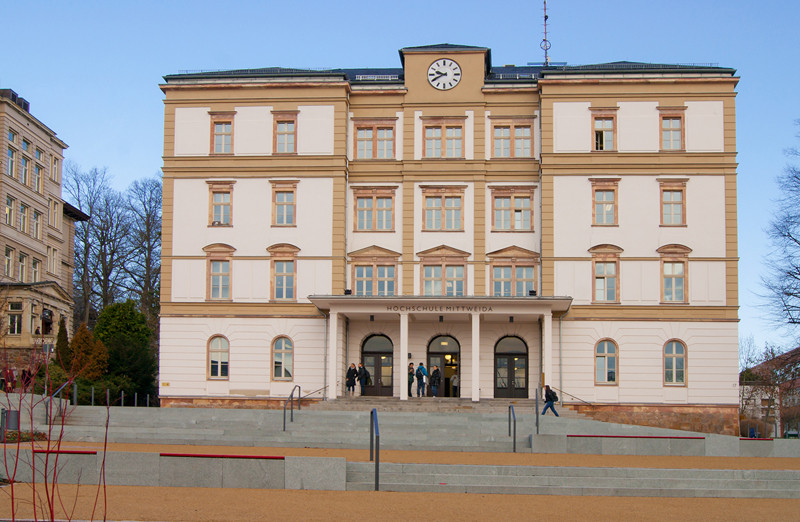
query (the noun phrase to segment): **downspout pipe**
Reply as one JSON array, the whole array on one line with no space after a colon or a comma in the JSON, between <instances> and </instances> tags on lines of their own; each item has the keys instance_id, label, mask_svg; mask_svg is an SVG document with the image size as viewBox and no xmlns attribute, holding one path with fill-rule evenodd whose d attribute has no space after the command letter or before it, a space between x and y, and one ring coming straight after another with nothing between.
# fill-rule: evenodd
<instances>
[{"instance_id":1,"label":"downspout pipe","mask_svg":"<svg viewBox=\"0 0 800 522\"><path fill-rule=\"evenodd\" d=\"M559 387L562 391L560 398L559 404L563 406L564 393L563 392L564 388L563 383L563 363L562 340L562 328L563 314L559 316L559 340L558 344L559 348Z\"/></svg>"},{"instance_id":2,"label":"downspout pipe","mask_svg":"<svg viewBox=\"0 0 800 522\"><path fill-rule=\"evenodd\" d=\"M323 396L323 400L329 400L328 377L329 351L330 342L329 339L329 322L330 318L329 313L325 313L325 349L323 381L324 389Z\"/></svg>"}]
</instances>

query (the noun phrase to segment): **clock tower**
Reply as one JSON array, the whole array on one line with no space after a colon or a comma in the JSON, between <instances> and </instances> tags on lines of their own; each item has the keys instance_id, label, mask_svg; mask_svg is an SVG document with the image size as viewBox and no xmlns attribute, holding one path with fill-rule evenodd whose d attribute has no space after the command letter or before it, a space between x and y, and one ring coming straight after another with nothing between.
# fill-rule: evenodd
<instances>
[{"instance_id":1,"label":"clock tower","mask_svg":"<svg viewBox=\"0 0 800 522\"><path fill-rule=\"evenodd\" d=\"M480 99L485 79L491 67L490 52L489 48L448 44L438 44L425 46L403 48L399 51L405 74L405 84L408 91L406 101L454 102Z\"/></svg>"}]
</instances>

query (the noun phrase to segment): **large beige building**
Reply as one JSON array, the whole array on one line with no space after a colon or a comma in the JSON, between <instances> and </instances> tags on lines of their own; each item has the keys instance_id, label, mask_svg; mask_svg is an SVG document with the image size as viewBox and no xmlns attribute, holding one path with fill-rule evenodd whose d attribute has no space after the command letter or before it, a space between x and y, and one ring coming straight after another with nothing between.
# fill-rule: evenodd
<instances>
[{"instance_id":1,"label":"large beige building","mask_svg":"<svg viewBox=\"0 0 800 522\"><path fill-rule=\"evenodd\" d=\"M0 355L0 368L14 370L18 379L23 369L30 369L32 355L49 353L54 345L60 317L65 317L67 328L71 329L73 309L73 251L75 223L89 218L62 199L62 165L66 144L57 137L56 133L31 114L29 103L10 89L1 89L0 94L0 134L3 144L0 162L0 196L4 205L4 213L0 227L0 240L3 251L3 267L0 271L0 302L2 306L2 349Z\"/></svg>"},{"instance_id":2,"label":"large beige building","mask_svg":"<svg viewBox=\"0 0 800 522\"><path fill-rule=\"evenodd\" d=\"M446 44L401 49L401 68L317 71L273 68L165 76L164 186L160 392L163 405L257 406L288 396L297 384L314 398L342 398L348 363L363 361L372 376L365 393L407 399L407 363L443 368L442 396L467 398L534 397L545 383L557 388L564 400L597 417L733 433L737 422L737 234L736 223L735 70L717 67L661 65L623 62L578 67L492 66L490 49Z\"/></svg>"}]
</instances>

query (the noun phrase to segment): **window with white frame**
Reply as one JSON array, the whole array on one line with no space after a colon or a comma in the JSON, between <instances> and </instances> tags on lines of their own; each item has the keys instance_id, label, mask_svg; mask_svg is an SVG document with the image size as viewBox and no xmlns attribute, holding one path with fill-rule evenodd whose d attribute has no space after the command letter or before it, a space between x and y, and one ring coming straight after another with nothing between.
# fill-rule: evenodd
<instances>
[{"instance_id":1,"label":"window with white frame","mask_svg":"<svg viewBox=\"0 0 800 522\"><path fill-rule=\"evenodd\" d=\"M42 239L41 229L42 221L42 213L38 212L39 211L34 210L32 216L32 234L35 239Z\"/></svg>"},{"instance_id":2,"label":"window with white frame","mask_svg":"<svg viewBox=\"0 0 800 522\"><path fill-rule=\"evenodd\" d=\"M298 111L273 111L274 129L273 128L274 138L273 149L275 153L282 154L293 154L297 152L297 121Z\"/></svg>"},{"instance_id":3,"label":"window with white frame","mask_svg":"<svg viewBox=\"0 0 800 522\"><path fill-rule=\"evenodd\" d=\"M209 226L225 227L233 225L232 221L233 213L232 209L233 201L232 197L235 181L229 180L207 181L209 188Z\"/></svg>"},{"instance_id":4,"label":"window with white frame","mask_svg":"<svg viewBox=\"0 0 800 522\"><path fill-rule=\"evenodd\" d=\"M354 123L356 128L355 153L356 159L393 159L395 155L395 119L377 120L370 120L354 119Z\"/></svg>"},{"instance_id":5,"label":"window with white frame","mask_svg":"<svg viewBox=\"0 0 800 522\"><path fill-rule=\"evenodd\" d=\"M15 252L13 248L6 246L5 250L4 265L4 275L9 277L13 277L13 266L14 254Z\"/></svg>"},{"instance_id":6,"label":"window with white frame","mask_svg":"<svg viewBox=\"0 0 800 522\"><path fill-rule=\"evenodd\" d=\"M29 207L24 204L20 204L20 215L19 230L23 233L27 233L28 231Z\"/></svg>"},{"instance_id":7,"label":"window with white frame","mask_svg":"<svg viewBox=\"0 0 800 522\"><path fill-rule=\"evenodd\" d=\"M669 385L686 385L686 347L681 341L673 340L666 343L664 347L664 384Z\"/></svg>"},{"instance_id":8,"label":"window with white frame","mask_svg":"<svg viewBox=\"0 0 800 522\"><path fill-rule=\"evenodd\" d=\"M618 380L617 370L618 366L618 350L616 344L610 340L603 340L597 343L595 350L595 384L616 384Z\"/></svg>"},{"instance_id":9,"label":"window with white frame","mask_svg":"<svg viewBox=\"0 0 800 522\"><path fill-rule=\"evenodd\" d=\"M26 282L27 272L28 257L25 253L20 253L18 257L18 266L17 264L18 270L17 279L21 282Z\"/></svg>"},{"instance_id":10,"label":"window with white frame","mask_svg":"<svg viewBox=\"0 0 800 522\"><path fill-rule=\"evenodd\" d=\"M272 377L277 380L292 380L294 371L293 368L293 342L288 337L280 336L274 340L272 349L273 367L273 372Z\"/></svg>"},{"instance_id":11,"label":"window with white frame","mask_svg":"<svg viewBox=\"0 0 800 522\"><path fill-rule=\"evenodd\" d=\"M658 248L657 251L661 256L661 266L662 280L661 289L662 303L671 303L682 304L688 302L688 276L689 254L692 250L684 245L674 244L670 244Z\"/></svg>"},{"instance_id":12,"label":"window with white frame","mask_svg":"<svg viewBox=\"0 0 800 522\"><path fill-rule=\"evenodd\" d=\"M509 187L493 186L489 188L492 194L492 230L497 232L528 231L533 231L533 201L534 187L523 186L517 187Z\"/></svg>"},{"instance_id":13,"label":"window with white frame","mask_svg":"<svg viewBox=\"0 0 800 522\"><path fill-rule=\"evenodd\" d=\"M463 231L464 220L463 205L464 186L445 186L439 187L423 186L422 191L424 203L423 230L428 231Z\"/></svg>"},{"instance_id":14,"label":"window with white frame","mask_svg":"<svg viewBox=\"0 0 800 522\"><path fill-rule=\"evenodd\" d=\"M211 131L211 145L210 150L212 155L233 154L234 122L235 112L229 111L210 111Z\"/></svg>"},{"instance_id":15,"label":"window with white frame","mask_svg":"<svg viewBox=\"0 0 800 522\"><path fill-rule=\"evenodd\" d=\"M394 230L394 198L396 187L354 187L353 192L356 203L355 208L355 231L389 232Z\"/></svg>"},{"instance_id":16,"label":"window with white frame","mask_svg":"<svg viewBox=\"0 0 800 522\"><path fill-rule=\"evenodd\" d=\"M41 273L41 261L34 258L31 264L31 282L35 283L40 281Z\"/></svg>"},{"instance_id":17,"label":"window with white frame","mask_svg":"<svg viewBox=\"0 0 800 522\"><path fill-rule=\"evenodd\" d=\"M16 159L16 152L13 148L9 147L7 150L7 155L6 174L11 177L15 177Z\"/></svg>"},{"instance_id":18,"label":"window with white frame","mask_svg":"<svg viewBox=\"0 0 800 522\"><path fill-rule=\"evenodd\" d=\"M209 378L214 379L227 379L229 376L229 367L230 347L229 342L224 336L214 336L209 340L208 347L208 358L209 362L208 373Z\"/></svg>"},{"instance_id":19,"label":"window with white frame","mask_svg":"<svg viewBox=\"0 0 800 522\"><path fill-rule=\"evenodd\" d=\"M273 206L272 219L272 226L281 227L291 227L296 226L297 220L297 189L298 181L294 180L290 181L278 180L272 180L272 202Z\"/></svg>"},{"instance_id":20,"label":"window with white frame","mask_svg":"<svg viewBox=\"0 0 800 522\"><path fill-rule=\"evenodd\" d=\"M464 122L466 118L456 117L443 118L439 117L423 117L424 149L424 158L447 158L456 159L464 157Z\"/></svg>"},{"instance_id":21,"label":"window with white frame","mask_svg":"<svg viewBox=\"0 0 800 522\"><path fill-rule=\"evenodd\" d=\"M661 226L683 226L687 224L686 215L686 186L688 179L664 178L658 179L660 190L660 202Z\"/></svg>"},{"instance_id":22,"label":"window with white frame","mask_svg":"<svg viewBox=\"0 0 800 522\"><path fill-rule=\"evenodd\" d=\"M11 196L7 194L5 209L4 220L5 224L11 226L15 226L15 210L16 200Z\"/></svg>"},{"instance_id":23,"label":"window with white frame","mask_svg":"<svg viewBox=\"0 0 800 522\"><path fill-rule=\"evenodd\" d=\"M532 119L528 118L521 119L497 118L493 119L492 137L493 139L493 158L530 158L532 154Z\"/></svg>"},{"instance_id":24,"label":"window with white frame","mask_svg":"<svg viewBox=\"0 0 800 522\"><path fill-rule=\"evenodd\" d=\"M11 335L20 335L22 332L22 316L23 306L22 302L8 302L8 308L9 312L8 319L8 333Z\"/></svg>"},{"instance_id":25,"label":"window with white frame","mask_svg":"<svg viewBox=\"0 0 800 522\"><path fill-rule=\"evenodd\" d=\"M592 225L596 226L610 226L618 224L618 185L621 178L589 178L592 187L593 201L592 213L593 217Z\"/></svg>"}]
</instances>

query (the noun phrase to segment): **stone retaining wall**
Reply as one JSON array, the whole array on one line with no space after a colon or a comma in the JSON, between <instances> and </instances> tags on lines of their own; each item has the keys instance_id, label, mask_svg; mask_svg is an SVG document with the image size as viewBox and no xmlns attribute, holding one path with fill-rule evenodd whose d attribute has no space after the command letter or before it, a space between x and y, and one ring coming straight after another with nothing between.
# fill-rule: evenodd
<instances>
[{"instance_id":1,"label":"stone retaining wall","mask_svg":"<svg viewBox=\"0 0 800 522\"><path fill-rule=\"evenodd\" d=\"M287 398L247 398L245 397L223 398L164 397L163 395L160 399L160 404L162 408L168 408L172 407L179 408L214 408L237 409L283 409ZM319 402L321 399L302 399L302 406L307 406ZM295 407L296 409L299 401L295 398Z\"/></svg>"},{"instance_id":2,"label":"stone retaining wall","mask_svg":"<svg viewBox=\"0 0 800 522\"><path fill-rule=\"evenodd\" d=\"M566 407L599 421L647 426L697 432L739 436L739 414L737 405L679 405L633 404L565 404Z\"/></svg>"}]
</instances>

